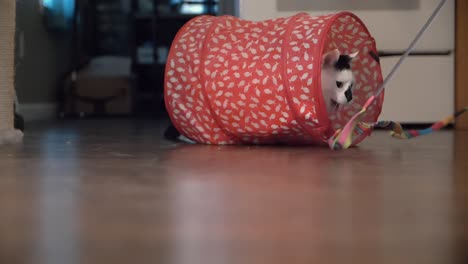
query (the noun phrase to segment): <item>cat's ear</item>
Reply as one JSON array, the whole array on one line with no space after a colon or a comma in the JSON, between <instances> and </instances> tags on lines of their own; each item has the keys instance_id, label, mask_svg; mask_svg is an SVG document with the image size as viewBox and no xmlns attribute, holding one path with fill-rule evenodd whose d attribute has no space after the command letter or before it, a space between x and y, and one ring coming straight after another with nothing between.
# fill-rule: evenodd
<instances>
[{"instance_id":1,"label":"cat's ear","mask_svg":"<svg viewBox=\"0 0 468 264\"><path fill-rule=\"evenodd\" d=\"M340 53L338 49L335 49L331 51L324 54L322 60L322 66L331 66L335 64L339 59L340 55Z\"/></svg>"},{"instance_id":2,"label":"cat's ear","mask_svg":"<svg viewBox=\"0 0 468 264\"><path fill-rule=\"evenodd\" d=\"M353 53L348 56L352 59L354 59L358 56L359 52L360 51L357 51Z\"/></svg>"}]
</instances>

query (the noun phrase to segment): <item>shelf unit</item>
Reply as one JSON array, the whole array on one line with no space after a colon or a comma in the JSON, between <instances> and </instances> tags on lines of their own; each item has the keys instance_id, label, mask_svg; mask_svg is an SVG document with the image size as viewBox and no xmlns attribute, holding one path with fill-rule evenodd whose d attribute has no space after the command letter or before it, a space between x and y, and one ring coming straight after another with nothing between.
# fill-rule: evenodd
<instances>
[{"instance_id":1,"label":"shelf unit","mask_svg":"<svg viewBox=\"0 0 468 264\"><path fill-rule=\"evenodd\" d=\"M131 40L130 53L132 60L132 71L135 77L134 90L134 112L138 115L158 115L165 111L163 98L165 61L173 40L180 28L191 19L202 14L182 14L179 10L186 5L201 5L205 8L203 14L208 14L215 15L218 1L214 0L202 1L144 0L132 0L132 10L130 14L131 32ZM146 10L140 6L142 2L152 7Z\"/></svg>"},{"instance_id":2,"label":"shelf unit","mask_svg":"<svg viewBox=\"0 0 468 264\"><path fill-rule=\"evenodd\" d=\"M130 51L129 46L129 36L130 26L128 22L128 18L121 1L111 0L92 0L94 9L94 38L96 42L95 45L95 55L119 55L124 56L128 55Z\"/></svg>"}]
</instances>

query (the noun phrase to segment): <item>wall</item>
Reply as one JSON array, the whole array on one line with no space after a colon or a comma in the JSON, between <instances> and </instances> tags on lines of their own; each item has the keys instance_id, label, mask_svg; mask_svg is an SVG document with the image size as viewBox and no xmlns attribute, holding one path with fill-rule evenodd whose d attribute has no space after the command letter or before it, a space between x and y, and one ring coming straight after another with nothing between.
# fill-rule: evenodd
<instances>
[{"instance_id":1,"label":"wall","mask_svg":"<svg viewBox=\"0 0 468 264\"><path fill-rule=\"evenodd\" d=\"M400 10L401 6L393 6L394 10L385 5L381 8L372 9L356 6L356 1L349 1L355 4L351 4L346 1L341 1L341 7L338 8L338 4L330 5L330 10L325 10L325 4L319 5L318 2L325 3L330 0L311 1L289 0L238 0L240 7L240 17L253 20L261 20L291 15L301 12L307 12L313 15L326 14L340 10L345 10L350 11L358 15L366 25L376 40L379 50L392 51L398 51L405 50L410 42L426 20L431 14L440 0L419 0L417 8L409 6L406 10ZM416 48L420 50L429 51L450 50L454 48L454 40L455 36L454 25L454 20L455 0L448 0L444 8L418 43ZM282 5L277 2L288 2L288 11L279 10ZM322 7L317 9L301 9L306 6L315 7ZM395 0L385 0L387 2L391 3ZM359 0L360 3L365 0ZM384 3L383 0L378 1Z\"/></svg>"},{"instance_id":2,"label":"wall","mask_svg":"<svg viewBox=\"0 0 468 264\"><path fill-rule=\"evenodd\" d=\"M219 0L219 14L222 15L228 15L239 16L239 1L235 0Z\"/></svg>"},{"instance_id":3,"label":"wall","mask_svg":"<svg viewBox=\"0 0 468 264\"><path fill-rule=\"evenodd\" d=\"M17 94L21 105L26 104L49 104L56 101L56 90L58 77L70 68L71 54L71 33L60 34L47 31L43 24L42 18L39 12L39 0L19 0L17 3L17 23L16 69L16 78L15 76ZM20 44L21 32L24 37L24 42ZM21 49L23 49L24 57L21 56Z\"/></svg>"}]
</instances>

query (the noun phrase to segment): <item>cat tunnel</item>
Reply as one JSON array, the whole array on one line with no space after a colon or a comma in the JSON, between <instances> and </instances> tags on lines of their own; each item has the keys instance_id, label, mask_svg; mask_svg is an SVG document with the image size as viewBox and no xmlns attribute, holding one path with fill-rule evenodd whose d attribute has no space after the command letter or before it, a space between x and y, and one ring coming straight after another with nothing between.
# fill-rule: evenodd
<instances>
[{"instance_id":1,"label":"cat tunnel","mask_svg":"<svg viewBox=\"0 0 468 264\"><path fill-rule=\"evenodd\" d=\"M361 20L351 12L342 12L318 17L303 13L288 17L255 22L243 20L232 16L199 16L186 23L180 30L173 41L168 57L165 75L165 104L172 122L181 134L199 143L212 144L240 144L244 143L265 144L324 144L356 114L376 91L383 81L375 41ZM321 67L323 54L336 48L343 54L360 53L352 64L355 80L353 91L353 101L336 112L329 115L326 110L321 87ZM381 111L384 97L382 93L366 107L367 111L360 121L375 123ZM361 133L354 144L361 142L369 133Z\"/></svg>"},{"instance_id":2,"label":"cat tunnel","mask_svg":"<svg viewBox=\"0 0 468 264\"><path fill-rule=\"evenodd\" d=\"M14 56L15 22L15 15L16 1L6 0L0 0L0 83L0 145L7 143L15 143L20 141L22 137L22 132L14 129L14 103L15 99L14 80Z\"/></svg>"}]
</instances>

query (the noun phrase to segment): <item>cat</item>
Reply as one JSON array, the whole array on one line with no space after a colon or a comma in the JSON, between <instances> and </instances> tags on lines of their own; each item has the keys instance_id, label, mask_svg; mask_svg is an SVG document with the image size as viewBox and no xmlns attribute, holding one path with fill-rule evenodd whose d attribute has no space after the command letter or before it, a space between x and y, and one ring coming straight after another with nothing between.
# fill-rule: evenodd
<instances>
[{"instance_id":1,"label":"cat","mask_svg":"<svg viewBox=\"0 0 468 264\"><path fill-rule=\"evenodd\" d=\"M351 102L353 97L354 75L351 66L351 62L357 57L359 52L357 52L350 54L341 54L339 50L335 49L323 55L322 60L322 65L321 80L323 97L328 114L331 114L337 111L343 106Z\"/></svg>"},{"instance_id":2,"label":"cat","mask_svg":"<svg viewBox=\"0 0 468 264\"><path fill-rule=\"evenodd\" d=\"M323 55L322 60L321 86L324 101L326 104L326 108L329 115L339 110L340 107L347 104L352 101L353 97L352 91L354 84L354 75L351 66L351 62L357 57L358 52L350 54L342 54L336 49ZM171 123L164 134L165 138L172 141L182 141L188 143L194 144L195 142L181 135L175 127Z\"/></svg>"},{"instance_id":3,"label":"cat","mask_svg":"<svg viewBox=\"0 0 468 264\"><path fill-rule=\"evenodd\" d=\"M171 123L164 133L165 140L166 139L172 141L179 142L183 142L191 144L194 144L197 143L184 136L180 134L180 133L175 127L172 123Z\"/></svg>"}]
</instances>

